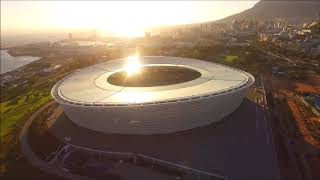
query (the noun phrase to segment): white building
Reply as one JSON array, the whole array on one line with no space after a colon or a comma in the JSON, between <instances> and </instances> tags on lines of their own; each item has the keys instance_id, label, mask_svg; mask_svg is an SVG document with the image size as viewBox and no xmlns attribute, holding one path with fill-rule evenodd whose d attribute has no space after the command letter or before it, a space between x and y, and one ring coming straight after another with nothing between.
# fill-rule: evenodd
<instances>
[{"instance_id":1,"label":"white building","mask_svg":"<svg viewBox=\"0 0 320 180\"><path fill-rule=\"evenodd\" d=\"M75 124L92 130L110 133L131 134L152 134L167 133L191 129L217 122L237 109L241 103L248 87L254 83L254 77L243 71L222 65L194 59L174 57L140 57L140 64L138 68L143 69L154 68L180 68L197 73L200 75L189 80L175 84L162 84L150 86L123 86L115 84L110 81L110 77L128 70L126 66L131 61L128 59L119 59L110 61L82 69L75 72L57 83L52 90L52 97L63 106L65 113Z\"/></svg>"}]
</instances>

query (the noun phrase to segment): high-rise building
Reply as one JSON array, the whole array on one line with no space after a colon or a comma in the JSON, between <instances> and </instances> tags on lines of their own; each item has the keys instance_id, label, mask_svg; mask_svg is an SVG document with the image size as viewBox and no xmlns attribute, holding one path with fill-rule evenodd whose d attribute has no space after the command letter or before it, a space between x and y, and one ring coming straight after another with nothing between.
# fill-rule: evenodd
<instances>
[{"instance_id":1,"label":"high-rise building","mask_svg":"<svg viewBox=\"0 0 320 180\"><path fill-rule=\"evenodd\" d=\"M68 33L68 39L71 40L72 40L73 36L72 38L72 33Z\"/></svg>"}]
</instances>

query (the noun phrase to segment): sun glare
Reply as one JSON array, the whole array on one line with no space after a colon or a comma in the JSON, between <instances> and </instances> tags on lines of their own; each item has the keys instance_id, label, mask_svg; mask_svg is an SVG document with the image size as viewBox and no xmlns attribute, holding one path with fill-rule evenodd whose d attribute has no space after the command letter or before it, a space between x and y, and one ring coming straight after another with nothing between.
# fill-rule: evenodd
<instances>
[{"instance_id":1,"label":"sun glare","mask_svg":"<svg viewBox=\"0 0 320 180\"><path fill-rule=\"evenodd\" d=\"M107 36L142 37L145 31L149 31L155 27L182 24L188 24L216 20L241 11L246 9L257 2L252 0L250 1L159 1L69 1L1 1L1 30L6 29L9 33L12 29L21 30L57 29L61 29L68 31L95 29Z\"/></svg>"},{"instance_id":2,"label":"sun glare","mask_svg":"<svg viewBox=\"0 0 320 180\"><path fill-rule=\"evenodd\" d=\"M127 74L127 75L131 75L136 74L140 72L141 65L140 60L138 55L134 55L136 56L129 56L127 59L126 65L125 66L125 70Z\"/></svg>"}]
</instances>

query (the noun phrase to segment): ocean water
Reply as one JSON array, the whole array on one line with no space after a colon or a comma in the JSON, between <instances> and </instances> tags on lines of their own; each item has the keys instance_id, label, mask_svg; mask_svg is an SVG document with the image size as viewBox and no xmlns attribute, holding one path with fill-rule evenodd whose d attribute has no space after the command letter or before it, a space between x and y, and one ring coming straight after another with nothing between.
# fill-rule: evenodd
<instances>
[{"instance_id":1,"label":"ocean water","mask_svg":"<svg viewBox=\"0 0 320 180\"><path fill-rule=\"evenodd\" d=\"M0 74L2 74L13 70L25 65L29 63L40 59L40 57L24 56L20 56L14 57L10 55L7 51L8 50L1 50L1 56L0 60L1 64L1 69Z\"/></svg>"}]
</instances>

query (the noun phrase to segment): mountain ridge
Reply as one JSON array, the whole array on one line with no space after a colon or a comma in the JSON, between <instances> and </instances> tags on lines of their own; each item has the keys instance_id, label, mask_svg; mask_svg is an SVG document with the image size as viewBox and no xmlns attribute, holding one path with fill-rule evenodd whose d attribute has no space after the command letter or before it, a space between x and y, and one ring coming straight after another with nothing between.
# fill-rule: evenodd
<instances>
[{"instance_id":1,"label":"mountain ridge","mask_svg":"<svg viewBox=\"0 0 320 180\"><path fill-rule=\"evenodd\" d=\"M267 20L283 19L293 23L298 23L315 20L316 18L320 16L320 1L284 1L266 0L262 0L257 3L251 8L236 14L227 17L213 22L224 23L228 23L226 24L232 23L233 20L239 20L243 19L250 20L256 20L260 21Z\"/></svg>"}]
</instances>

